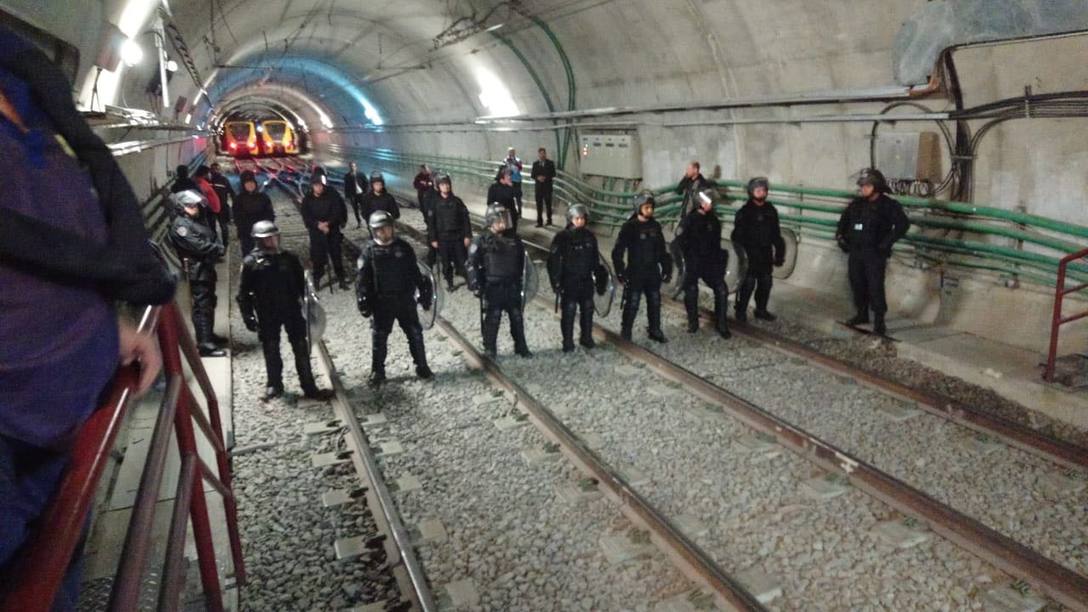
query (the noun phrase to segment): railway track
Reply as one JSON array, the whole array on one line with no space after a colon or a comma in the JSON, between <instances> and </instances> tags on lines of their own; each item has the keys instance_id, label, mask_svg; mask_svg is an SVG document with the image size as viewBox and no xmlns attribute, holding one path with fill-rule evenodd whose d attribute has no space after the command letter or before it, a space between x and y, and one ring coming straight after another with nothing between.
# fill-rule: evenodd
<instances>
[{"instance_id":1,"label":"railway track","mask_svg":"<svg viewBox=\"0 0 1088 612\"><path fill-rule=\"evenodd\" d=\"M909 517L922 517L934 530L963 548L1017 577L1027 579L1043 593L1071 609L1085 609L1088 589L1083 575L1051 560L873 467L809 433L782 420L662 356L635 345L626 346L610 328L598 326L597 334L628 356L644 363L664 377L689 386L702 399L732 410L734 417L762 431L829 472L837 472ZM1026 438L1015 431L1008 443L1053 460L1058 465L1080 464L1075 450L1061 444L1051 445L1037 436ZM983 429L1003 438L1009 428L993 427L993 421L974 417L932 395L921 398L939 415L977 429ZM881 381L871 382L867 373L845 368L843 363L828 363L818 355L811 356L820 366L885 391L889 390ZM509 377L504 383L500 378L496 382L532 404L548 409ZM775 349L797 355L796 347L786 346L761 330L750 328L749 335L757 340L775 343ZM910 388L893 393L897 398L922 403ZM721 603L729 600L723 595L733 589L713 590ZM587 450L574 445L567 452L574 457ZM722 571L724 585L738 583ZM497 376L482 360L477 366L485 368L493 378ZM450 329L446 333L453 339L457 331ZM590 466L580 465L589 473L594 473ZM687 574L700 575L687 567ZM626 485L621 478L618 482L620 486Z\"/></svg>"},{"instance_id":2,"label":"railway track","mask_svg":"<svg viewBox=\"0 0 1088 612\"><path fill-rule=\"evenodd\" d=\"M597 478L591 486L581 483L590 494L599 486L626 507L632 507L633 524L646 529L646 537L669 542L668 550L683 572L707 588L707 595L729 610L764 610L763 605L711 562L662 516L658 514L612 470L600 462L539 403L533 403L531 398L478 353L459 331L446 320L437 323L445 335L457 348L456 352L472 366L484 370L493 384L517 397L519 406L527 406L534 421L548 437L556 442L561 451L572 456L578 465ZM400 518L388 486L384 484L378 463L369 449L372 444L356 416L356 409L335 369L330 352L323 342L318 345L322 368L334 383L336 414L339 422L347 428L351 453L342 453L342 458L350 454L360 476L378 496L383 516L396 544L396 550L386 553L397 554L405 563L414 603L424 610L434 609L436 598L430 590L413 548L425 541L425 536L413 541ZM468 597L464 591L475 589L461 580L452 586L444 586L442 602L457 605L456 599ZM662 570L663 561L657 561L658 579L673 584L666 592L677 591L676 583L681 582L680 595L691 589L679 576ZM641 588L629 583L625 587L636 594ZM358 253L358 248L346 240L347 249ZM603 585L592 585L593 590L607 591ZM639 597L651 598L653 593L644 592ZM295 192L289 188L285 192L294 198ZM348 308L348 316L354 317L353 309ZM438 529L432 521L428 530ZM608 581L618 585L615 576ZM707 597L689 594L685 597Z\"/></svg>"},{"instance_id":3,"label":"railway track","mask_svg":"<svg viewBox=\"0 0 1088 612\"><path fill-rule=\"evenodd\" d=\"M1054 600L1073 609L1084 609L1088 600L1088 582L1082 573L1056 562L943 502L812 434L741 397L731 393L672 361L634 344L625 342L611 329L598 324L597 333L622 352L648 365L661 375L685 386L689 391L730 411L733 417L741 420L824 469L839 475L872 496L885 502L906 516L923 520L935 531L957 545L1017 577L1028 581ZM544 297L537 299L543 307L551 311L551 300ZM1075 521L1077 503L1075 499L1069 503ZM1077 558L1073 556L1072 565L1077 568Z\"/></svg>"}]
</instances>

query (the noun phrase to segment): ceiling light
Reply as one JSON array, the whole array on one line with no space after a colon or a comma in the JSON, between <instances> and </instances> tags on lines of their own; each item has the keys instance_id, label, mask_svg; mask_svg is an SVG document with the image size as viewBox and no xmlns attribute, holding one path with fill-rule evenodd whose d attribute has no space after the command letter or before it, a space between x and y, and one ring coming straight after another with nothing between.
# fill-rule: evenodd
<instances>
[{"instance_id":1,"label":"ceiling light","mask_svg":"<svg viewBox=\"0 0 1088 612\"><path fill-rule=\"evenodd\" d=\"M131 67L137 65L142 61L144 53L141 47L133 39L129 38L122 43L120 48L121 58L125 65Z\"/></svg>"}]
</instances>

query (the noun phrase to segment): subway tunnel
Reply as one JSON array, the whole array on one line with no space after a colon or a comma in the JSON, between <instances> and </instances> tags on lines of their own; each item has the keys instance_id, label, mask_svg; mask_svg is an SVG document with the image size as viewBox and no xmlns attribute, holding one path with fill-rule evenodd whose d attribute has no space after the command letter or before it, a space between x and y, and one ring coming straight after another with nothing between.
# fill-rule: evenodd
<instances>
[{"instance_id":1,"label":"subway tunnel","mask_svg":"<svg viewBox=\"0 0 1088 612\"><path fill-rule=\"evenodd\" d=\"M59 70L79 117L107 147L135 197L127 205L177 292L154 305L111 298L102 305L156 338L165 372L137 399L139 364L121 366L66 442L48 451L63 463L0 560L2 609L198 609L301 610L1088 609L1088 310L1083 291L1088 284L1088 3L1035 0L901 0L873 3L785 0L352 0L0 0L4 39L34 48ZM8 141L30 147L20 114L38 118L33 76L0 65ZM0 352L0 382L12 387L3 412L24 414L23 371L48 372L13 350ZM99 287L35 272L34 261L0 249L0 275L17 282ZM0 467L16 476L32 444L0 413ZM509 311L499 314L495 251L520 250ZM109 199L77 140L45 121L92 183L94 198ZM7 212L68 224L16 186ZM9 322L2 343L57 347L47 324L23 334ZM583 296L566 286L577 250L592 243ZM193 221L207 227L211 258L178 246ZM292 277L260 290L269 261L285 253ZM102 250L77 268L97 280L114 270ZM17 322L42 305L0 298ZM278 299L293 312L282 321L258 304ZM404 284L410 304L399 311L391 292ZM652 283L635 269L650 248ZM502 327L488 340L491 310Z\"/></svg>"}]
</instances>

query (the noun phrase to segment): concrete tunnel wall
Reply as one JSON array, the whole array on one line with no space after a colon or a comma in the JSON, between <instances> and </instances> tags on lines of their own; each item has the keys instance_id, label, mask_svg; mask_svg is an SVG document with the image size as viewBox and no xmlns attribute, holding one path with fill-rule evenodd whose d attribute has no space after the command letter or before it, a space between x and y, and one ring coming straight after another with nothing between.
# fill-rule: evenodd
<instances>
[{"instance_id":1,"label":"concrete tunnel wall","mask_svg":"<svg viewBox=\"0 0 1088 612\"><path fill-rule=\"evenodd\" d=\"M892 84L892 44L901 23L928 3L922 0L846 4L821 0L767 0L756 3L737 0L631 0L604 2L541 0L532 4L569 58L577 91L576 108L654 105L807 91L858 89ZM490 114L479 98L478 72L483 68L501 77L521 113L548 112L542 92L511 48L486 32L432 53L430 39L449 23L444 3L433 0L338 4L314 14L309 0L224 0L215 25L218 62L242 65L262 55L292 39L289 58L308 58L341 70L378 109L386 123L426 123L439 126ZM662 115L628 116L641 140L643 181L656 187L676 181L688 159L701 159L707 174L736 179L761 174L783 183L846 188L850 174L869 163L869 123L667 128L648 124L661 121ZM975 201L1020 210L1087 225L1088 155L1083 143L1088 132L1082 119L1008 121L986 137L976 164ZM933 275L896 267L892 277L917 278L894 306L988 336L998 328L1004 340L1039 349L1051 297L1039 288L1005 289L982 277L951 292ZM956 51L955 57L967 106L1022 94L1026 85L1036 93L1083 89L1088 80L1084 36ZM308 119L318 156L324 142L386 147L403 151L497 159L512 145L528 160L539 145L556 150L553 132L514 133L443 131L425 133L396 129L380 133L326 132ZM6 0L0 4L79 47L83 77L97 52L96 19L115 21L132 8L127 0L81 0L46 3ZM259 90L312 117L316 114L276 88L303 92L339 126L365 122L361 106L346 93L304 71L283 69L242 76L216 102ZM568 82L555 45L544 28L530 25L498 30L531 63L557 111L568 108ZM174 17L205 80L214 73L209 27L209 1L171 2ZM824 253L826 245L808 241L791 282L821 290L845 287L836 252ZM768 117L783 118L812 113L877 113L886 105L877 103L673 114L668 120ZM123 83L127 102L142 101L147 66L132 70ZM195 99L197 88L183 71L173 79L173 94ZM398 75L379 68L381 60L394 65L425 65ZM935 111L953 108L943 96L919 101ZM936 131L932 125L916 123L881 128L904 131ZM1006 320L1011 310L1025 323L1018 331L994 323ZM567 170L577 172L577 155L570 151ZM495 2L473 2L482 13ZM1071 346L1086 339L1080 334L1070 336ZM949 169L946 151L941 170Z\"/></svg>"}]
</instances>

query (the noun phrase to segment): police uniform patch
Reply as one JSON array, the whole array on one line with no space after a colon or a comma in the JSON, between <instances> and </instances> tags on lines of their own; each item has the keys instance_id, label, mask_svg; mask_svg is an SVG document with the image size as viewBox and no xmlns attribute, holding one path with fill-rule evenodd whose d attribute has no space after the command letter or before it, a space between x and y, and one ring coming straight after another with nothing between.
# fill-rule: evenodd
<instances>
[{"instance_id":1,"label":"police uniform patch","mask_svg":"<svg viewBox=\"0 0 1088 612\"><path fill-rule=\"evenodd\" d=\"M176 230L177 234L182 237L186 237L189 233L188 229L184 226L179 226Z\"/></svg>"}]
</instances>

